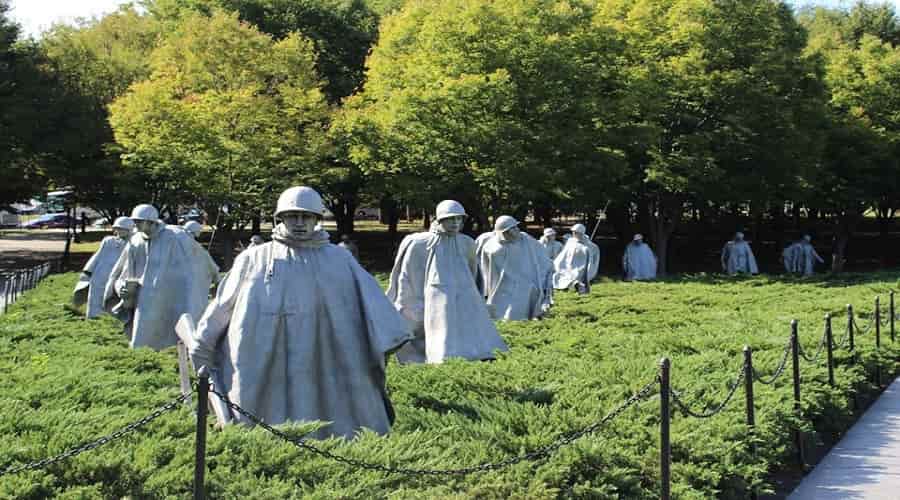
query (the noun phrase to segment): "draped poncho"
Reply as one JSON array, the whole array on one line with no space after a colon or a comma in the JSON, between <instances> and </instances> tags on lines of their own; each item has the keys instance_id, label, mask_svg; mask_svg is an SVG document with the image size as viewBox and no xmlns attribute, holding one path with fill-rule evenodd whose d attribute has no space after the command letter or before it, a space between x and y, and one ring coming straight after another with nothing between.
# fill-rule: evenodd
<instances>
[{"instance_id":1,"label":"draped poncho","mask_svg":"<svg viewBox=\"0 0 900 500\"><path fill-rule=\"evenodd\" d=\"M474 241L468 235L444 233L438 224L434 224L431 231L409 235L401 243L392 271L387 295L397 309L411 324L415 338L396 354L401 362L417 362L440 363L448 357L458 357L470 360L494 359L494 351L506 351L507 347L490 318L484 299L476 284L477 266Z\"/></svg>"},{"instance_id":2,"label":"draped poncho","mask_svg":"<svg viewBox=\"0 0 900 500\"><path fill-rule=\"evenodd\" d=\"M736 241L732 240L727 242L723 248L721 255L721 259L723 270L729 274L745 273L754 274L758 274L759 270L754 255L750 246L746 241Z\"/></svg>"},{"instance_id":3,"label":"draped poncho","mask_svg":"<svg viewBox=\"0 0 900 500\"><path fill-rule=\"evenodd\" d=\"M159 224L150 240L141 232L134 234L120 256L107 282L104 297L105 307L127 323L125 327L133 348L144 346L159 350L176 344L175 325L182 314L187 313L199 318L209 301L209 291L212 283L218 281L218 268L204 248L180 227ZM118 304L119 290L130 280L139 283L134 310L125 310Z\"/></svg>"},{"instance_id":4,"label":"draped poncho","mask_svg":"<svg viewBox=\"0 0 900 500\"><path fill-rule=\"evenodd\" d=\"M657 266L657 259L651 248L646 244L642 242L631 242L626 247L623 257L623 267L626 280L651 280L656 278Z\"/></svg>"},{"instance_id":5,"label":"draped poncho","mask_svg":"<svg viewBox=\"0 0 900 500\"><path fill-rule=\"evenodd\" d=\"M75 290L76 296L87 291L86 306L86 318L94 318L104 313L103 309L105 288L114 267L121 255L127 241L116 236L107 236L102 240L99 248L84 266L83 271L90 276L85 280L79 281L76 285Z\"/></svg>"},{"instance_id":6,"label":"draped poncho","mask_svg":"<svg viewBox=\"0 0 900 500\"><path fill-rule=\"evenodd\" d=\"M492 231L487 238L481 239L476 251L486 299L495 319L516 320L526 320L540 317L544 314L543 307L551 304L553 264L547 257L543 246L528 234L522 233L515 240L505 240Z\"/></svg>"},{"instance_id":7,"label":"draped poncho","mask_svg":"<svg viewBox=\"0 0 900 500\"><path fill-rule=\"evenodd\" d=\"M576 285L587 286L595 278L599 271L600 250L598 246L589 240L585 235L581 237L570 237L554 261L553 288L560 290L564 290Z\"/></svg>"},{"instance_id":8,"label":"draped poncho","mask_svg":"<svg viewBox=\"0 0 900 500\"><path fill-rule=\"evenodd\" d=\"M205 364L214 368L231 400L273 424L291 421L331 421L315 435L320 438L335 436L351 437L363 427L382 434L389 432L393 413L385 388L385 356L411 338L407 324L394 309L373 277L363 270L350 253L328 242L328 234L320 230L309 240L291 240L279 226L272 241L248 249L240 254L198 324L192 358L196 367Z\"/></svg>"}]
</instances>

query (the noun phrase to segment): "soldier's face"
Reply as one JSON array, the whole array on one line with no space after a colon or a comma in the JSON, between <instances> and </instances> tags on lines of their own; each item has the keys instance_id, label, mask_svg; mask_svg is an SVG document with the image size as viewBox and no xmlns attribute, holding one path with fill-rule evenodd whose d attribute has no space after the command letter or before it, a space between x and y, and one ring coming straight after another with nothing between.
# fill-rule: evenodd
<instances>
[{"instance_id":1,"label":"soldier's face","mask_svg":"<svg viewBox=\"0 0 900 500\"><path fill-rule=\"evenodd\" d=\"M318 221L318 217L314 214L308 212L295 211L291 212L287 212L281 215L283 223L285 227L291 235L300 238L309 237L315 231L315 227Z\"/></svg>"},{"instance_id":2,"label":"soldier's face","mask_svg":"<svg viewBox=\"0 0 900 500\"><path fill-rule=\"evenodd\" d=\"M440 224L445 232L453 234L458 233L461 229L463 225L464 219L462 216L450 216L452 217L447 217L441 220Z\"/></svg>"},{"instance_id":3,"label":"soldier's face","mask_svg":"<svg viewBox=\"0 0 900 500\"><path fill-rule=\"evenodd\" d=\"M514 241L518 240L521 235L520 231L517 227L513 227L503 232L502 231L501 236L504 241Z\"/></svg>"},{"instance_id":4,"label":"soldier's face","mask_svg":"<svg viewBox=\"0 0 900 500\"><path fill-rule=\"evenodd\" d=\"M156 221L144 220L136 220L135 223L137 231L144 234L148 239L152 238L156 225Z\"/></svg>"},{"instance_id":5,"label":"soldier's face","mask_svg":"<svg viewBox=\"0 0 900 500\"><path fill-rule=\"evenodd\" d=\"M131 232L130 230L119 228L115 228L114 231L115 235L119 238L124 239L122 240L127 240Z\"/></svg>"}]
</instances>

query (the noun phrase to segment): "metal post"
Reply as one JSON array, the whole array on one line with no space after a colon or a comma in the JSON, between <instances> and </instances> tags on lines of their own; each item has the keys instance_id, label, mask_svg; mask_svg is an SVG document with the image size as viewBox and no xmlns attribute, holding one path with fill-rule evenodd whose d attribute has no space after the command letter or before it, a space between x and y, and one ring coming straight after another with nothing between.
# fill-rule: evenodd
<instances>
[{"instance_id":1,"label":"metal post","mask_svg":"<svg viewBox=\"0 0 900 500\"><path fill-rule=\"evenodd\" d=\"M797 320L792 320L791 325L791 345L793 368L794 411L799 417L801 409L800 381L798 325ZM805 454L803 448L803 441L800 429L795 429L795 442L798 452L798 456L801 466L805 466Z\"/></svg>"},{"instance_id":2,"label":"metal post","mask_svg":"<svg viewBox=\"0 0 900 500\"><path fill-rule=\"evenodd\" d=\"M194 485L194 500L203 500L205 497L205 458L208 404L209 390L209 369L204 365L198 370L198 393L195 458Z\"/></svg>"},{"instance_id":3,"label":"metal post","mask_svg":"<svg viewBox=\"0 0 900 500\"><path fill-rule=\"evenodd\" d=\"M751 438L749 452L754 456L756 452L756 447L753 439L755 439L755 411L754 404L753 381L752 348L745 345L743 349L744 357L744 374L746 402L746 421ZM750 492L751 499L756 499L757 497L755 490Z\"/></svg>"},{"instance_id":4,"label":"metal post","mask_svg":"<svg viewBox=\"0 0 900 500\"><path fill-rule=\"evenodd\" d=\"M848 350L852 352L854 349L854 336L853 313L853 309L852 305L848 304L847 306L848 322L848 326L849 346Z\"/></svg>"},{"instance_id":5,"label":"metal post","mask_svg":"<svg viewBox=\"0 0 900 500\"><path fill-rule=\"evenodd\" d=\"M670 500L670 472L671 454L670 431L670 359L663 357L660 362L660 461L661 483L660 500Z\"/></svg>"},{"instance_id":6,"label":"metal post","mask_svg":"<svg viewBox=\"0 0 900 500\"><path fill-rule=\"evenodd\" d=\"M891 341L894 342L895 340L895 296L894 298L895 292L891 290L890 295L890 333Z\"/></svg>"},{"instance_id":7,"label":"metal post","mask_svg":"<svg viewBox=\"0 0 900 500\"><path fill-rule=\"evenodd\" d=\"M834 374L833 351L833 342L832 319L829 312L825 317L826 352L827 356L828 380L829 385L833 387L835 386Z\"/></svg>"},{"instance_id":8,"label":"metal post","mask_svg":"<svg viewBox=\"0 0 900 500\"><path fill-rule=\"evenodd\" d=\"M880 349L881 323L880 296L876 296L875 301L875 330L876 352L876 360L875 381L877 386L881 388L881 370L880 363L877 358L878 352Z\"/></svg>"}]
</instances>

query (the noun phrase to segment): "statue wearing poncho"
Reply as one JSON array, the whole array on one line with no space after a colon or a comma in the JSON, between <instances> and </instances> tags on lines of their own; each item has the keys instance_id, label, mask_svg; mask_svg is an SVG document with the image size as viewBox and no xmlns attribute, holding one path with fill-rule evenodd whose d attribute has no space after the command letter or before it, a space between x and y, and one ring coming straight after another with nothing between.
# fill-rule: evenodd
<instances>
[{"instance_id":1,"label":"statue wearing poncho","mask_svg":"<svg viewBox=\"0 0 900 500\"><path fill-rule=\"evenodd\" d=\"M648 245L643 242L643 238L640 234L636 234L632 242L627 245L623 257L623 267L626 280L651 280L656 278L657 266L657 260L655 255Z\"/></svg>"},{"instance_id":2,"label":"statue wearing poncho","mask_svg":"<svg viewBox=\"0 0 900 500\"><path fill-rule=\"evenodd\" d=\"M542 246L543 247L548 258L552 261L559 255L563 248L563 244L556 239L556 232L551 228L546 228L544 231L542 236L539 241Z\"/></svg>"},{"instance_id":3,"label":"statue wearing poncho","mask_svg":"<svg viewBox=\"0 0 900 500\"><path fill-rule=\"evenodd\" d=\"M824 263L824 259L822 259L811 244L811 236L805 234L802 239L790 245L784 250L782 255L786 271L789 273L795 273L810 276L814 274L814 267L816 262Z\"/></svg>"},{"instance_id":4,"label":"statue wearing poncho","mask_svg":"<svg viewBox=\"0 0 900 500\"><path fill-rule=\"evenodd\" d=\"M179 226L167 226L157 219L159 213L150 205L139 205L131 215L138 228L123 251L111 274L104 293L105 307L126 323L125 329L133 348L144 346L159 350L176 344L175 326L181 314L188 313L195 317L201 314L209 301L209 286L218 279L218 270L206 251Z\"/></svg>"},{"instance_id":5,"label":"statue wearing poncho","mask_svg":"<svg viewBox=\"0 0 900 500\"><path fill-rule=\"evenodd\" d=\"M472 360L494 359L494 350L504 351L508 349L490 318L484 299L476 285L477 265L474 240L459 232L465 212L459 203L448 200L438 205L438 216L430 231L409 235L401 242L391 275L388 297L397 309L412 325L415 339L403 347L397 354L399 360L406 363L415 362L441 363L445 358L456 357Z\"/></svg>"},{"instance_id":6,"label":"statue wearing poncho","mask_svg":"<svg viewBox=\"0 0 900 500\"><path fill-rule=\"evenodd\" d=\"M104 295L106 286L113 269L124 249L134 227L133 221L126 217L118 217L113 224L113 229L116 234L103 239L98 250L89 260L83 268L82 275L74 290L76 304L86 303L86 318L96 318L104 313Z\"/></svg>"},{"instance_id":7,"label":"statue wearing poncho","mask_svg":"<svg viewBox=\"0 0 900 500\"><path fill-rule=\"evenodd\" d=\"M595 278L599 270L600 249L585 235L586 229L583 224L576 224L572 229L572 235L567 240L562 250L554 261L553 288L560 290L568 289L572 287L585 294L588 290L590 282Z\"/></svg>"},{"instance_id":8,"label":"statue wearing poncho","mask_svg":"<svg viewBox=\"0 0 900 500\"><path fill-rule=\"evenodd\" d=\"M502 216L497 219L494 232L486 233L486 238L479 238L476 249L485 296L494 319L515 320L524 320L538 318L544 315L551 305L553 264L546 256L543 246L530 236L518 230L516 220L509 216Z\"/></svg>"},{"instance_id":9,"label":"statue wearing poncho","mask_svg":"<svg viewBox=\"0 0 900 500\"><path fill-rule=\"evenodd\" d=\"M759 270L754 255L750 246L744 239L743 233L738 232L733 240L727 242L723 248L721 255L721 260L723 271L731 275L739 273L758 274Z\"/></svg>"},{"instance_id":10,"label":"statue wearing poncho","mask_svg":"<svg viewBox=\"0 0 900 500\"><path fill-rule=\"evenodd\" d=\"M385 356L411 338L406 321L396 312L373 277L363 270L349 253L328 242L328 234L307 217L322 212L308 213L310 202L324 210L316 191L306 187L289 189L283 195L297 195L302 216L296 210L278 211L284 222L274 229L272 241L242 251L197 326L196 341L191 354L195 366L212 366L230 399L273 425L291 421L331 421L314 435L320 438L335 436L351 437L363 427L382 434L388 432L394 415L385 389ZM243 423L243 416L234 416Z\"/></svg>"}]
</instances>

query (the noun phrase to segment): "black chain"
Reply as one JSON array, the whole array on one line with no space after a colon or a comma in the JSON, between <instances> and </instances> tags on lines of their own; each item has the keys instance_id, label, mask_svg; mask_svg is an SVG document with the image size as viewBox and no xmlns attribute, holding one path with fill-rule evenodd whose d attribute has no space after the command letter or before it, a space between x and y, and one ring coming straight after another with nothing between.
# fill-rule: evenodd
<instances>
[{"instance_id":1,"label":"black chain","mask_svg":"<svg viewBox=\"0 0 900 500\"><path fill-rule=\"evenodd\" d=\"M801 344L798 341L798 346L799 354L806 362L811 363L816 363L816 362L824 351L826 346L827 340L827 332L823 332L823 335L820 342L815 354L811 357L807 356Z\"/></svg>"},{"instance_id":2,"label":"black chain","mask_svg":"<svg viewBox=\"0 0 900 500\"><path fill-rule=\"evenodd\" d=\"M772 385L784 371L786 367L788 357L791 347L790 337L784 349L782 358L778 366L772 376L767 380L758 374L754 367L753 373L755 380L765 385Z\"/></svg>"},{"instance_id":3,"label":"black chain","mask_svg":"<svg viewBox=\"0 0 900 500\"><path fill-rule=\"evenodd\" d=\"M532 461L548 457L561 447L571 443L583 436L594 432L632 406L649 397L660 379L656 377L599 421L580 430L564 434L551 443L529 452L511 457L498 462L484 463L470 467L454 469L418 469L392 466L364 461L339 455L312 445L302 439L294 438L264 422L260 417L230 401L227 396L210 387L210 392L219 397L228 407L246 417L252 422L285 441L289 442L297 447L334 461L357 468L381 472L387 474L424 475L429 476L461 476L505 468L524 461Z\"/></svg>"},{"instance_id":4,"label":"black chain","mask_svg":"<svg viewBox=\"0 0 900 500\"><path fill-rule=\"evenodd\" d=\"M869 318L869 322L866 328L865 329L861 329L858 325L855 317L853 320L854 327L856 328L857 332L861 334L865 334L869 332L872 328L874 325L874 316L873 316Z\"/></svg>"},{"instance_id":5,"label":"black chain","mask_svg":"<svg viewBox=\"0 0 900 500\"><path fill-rule=\"evenodd\" d=\"M0 476L19 473L25 471L44 468L80 454L94 449L121 438L139 429L162 415L179 407L191 395L181 395L181 396L159 408L150 414L128 425L113 433L90 442L84 443L68 450L59 455L22 465L17 467L13 467L0 471Z\"/></svg>"},{"instance_id":6,"label":"black chain","mask_svg":"<svg viewBox=\"0 0 900 500\"><path fill-rule=\"evenodd\" d=\"M720 413L730 402L744 378L746 363L742 363L737 378L731 386L727 395L723 401L713 409L702 413L691 409L687 404L683 402L679 393L674 388L670 389L672 399L685 415L692 417L703 419L710 418Z\"/></svg>"}]
</instances>

